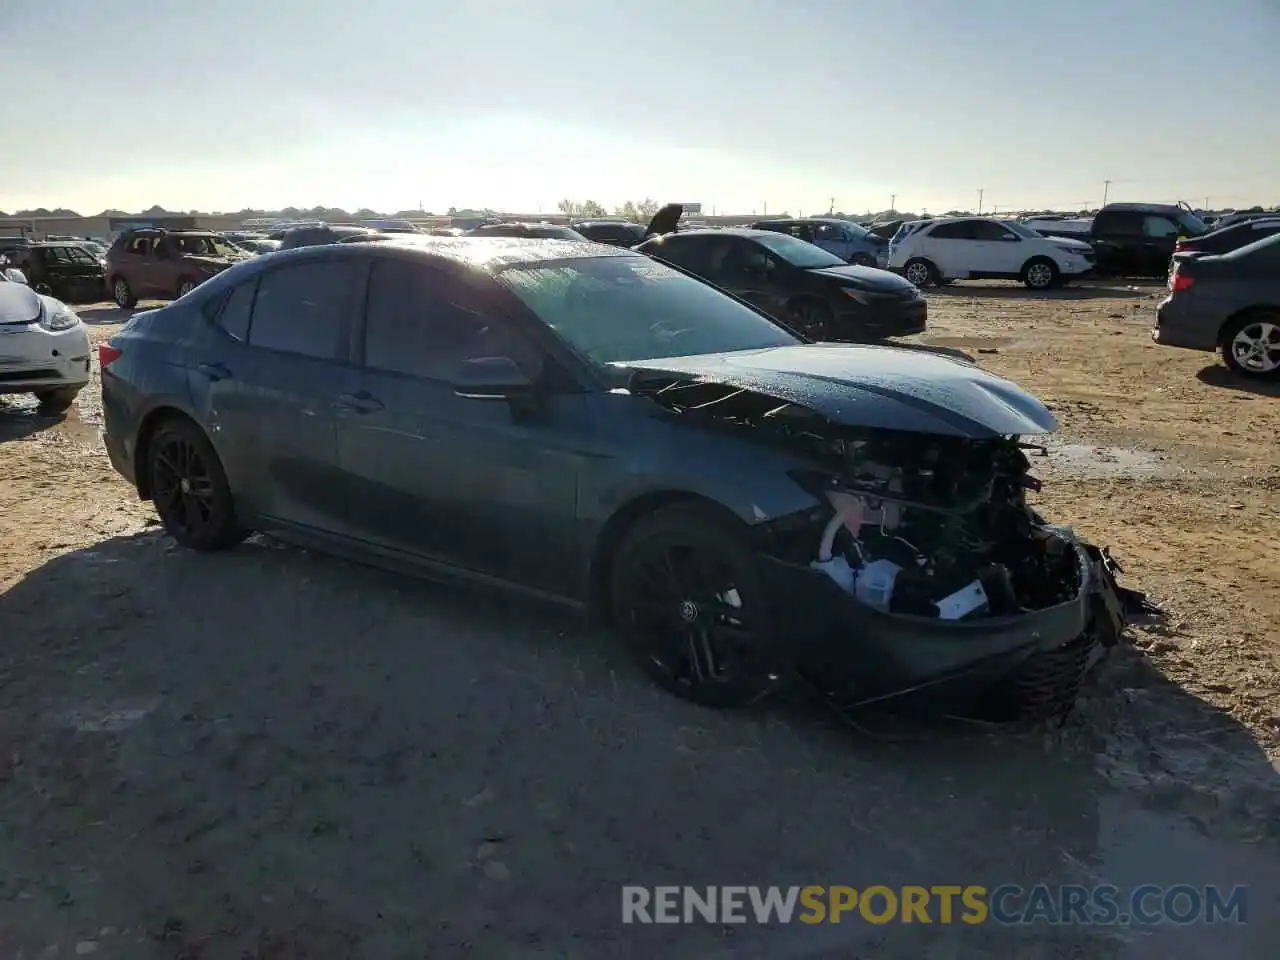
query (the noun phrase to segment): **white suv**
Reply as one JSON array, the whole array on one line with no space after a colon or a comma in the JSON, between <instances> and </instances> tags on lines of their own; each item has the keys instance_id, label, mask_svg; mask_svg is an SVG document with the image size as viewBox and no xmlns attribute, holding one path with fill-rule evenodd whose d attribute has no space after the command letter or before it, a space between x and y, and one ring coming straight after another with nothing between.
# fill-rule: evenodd
<instances>
[{"instance_id":1,"label":"white suv","mask_svg":"<svg viewBox=\"0 0 1280 960\"><path fill-rule=\"evenodd\" d=\"M1081 240L1044 236L1018 222L994 219L949 217L903 223L890 242L888 267L919 287L960 279L1018 279L1031 289L1044 290L1094 270L1094 254L1089 244Z\"/></svg>"}]
</instances>

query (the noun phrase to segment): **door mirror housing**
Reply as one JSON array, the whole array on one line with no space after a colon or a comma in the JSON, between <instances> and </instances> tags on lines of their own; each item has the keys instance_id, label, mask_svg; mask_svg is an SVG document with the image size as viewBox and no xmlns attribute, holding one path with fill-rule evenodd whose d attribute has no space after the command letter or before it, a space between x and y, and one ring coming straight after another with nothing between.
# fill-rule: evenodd
<instances>
[{"instance_id":1,"label":"door mirror housing","mask_svg":"<svg viewBox=\"0 0 1280 960\"><path fill-rule=\"evenodd\" d=\"M509 399L526 396L534 391L534 382L511 357L504 356L470 358L461 363L453 379L454 390L459 396L477 399Z\"/></svg>"}]
</instances>

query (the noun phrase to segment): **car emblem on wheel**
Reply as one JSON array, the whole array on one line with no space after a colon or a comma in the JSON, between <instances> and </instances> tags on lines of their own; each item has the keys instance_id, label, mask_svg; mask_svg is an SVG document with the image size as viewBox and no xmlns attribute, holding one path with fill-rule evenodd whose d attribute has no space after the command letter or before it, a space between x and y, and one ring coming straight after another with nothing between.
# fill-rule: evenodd
<instances>
[{"instance_id":1,"label":"car emblem on wheel","mask_svg":"<svg viewBox=\"0 0 1280 960\"><path fill-rule=\"evenodd\" d=\"M682 619L686 622L694 622L698 616L698 607L693 601L684 601L680 603L679 612Z\"/></svg>"}]
</instances>

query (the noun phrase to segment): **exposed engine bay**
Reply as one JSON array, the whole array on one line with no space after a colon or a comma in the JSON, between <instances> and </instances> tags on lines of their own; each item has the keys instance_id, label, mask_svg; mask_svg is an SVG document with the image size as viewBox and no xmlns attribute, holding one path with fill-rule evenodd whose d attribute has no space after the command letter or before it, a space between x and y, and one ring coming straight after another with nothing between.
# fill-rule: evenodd
<instances>
[{"instance_id":1,"label":"exposed engine bay","mask_svg":"<svg viewBox=\"0 0 1280 960\"><path fill-rule=\"evenodd\" d=\"M1026 501L1027 492L1041 489L1026 453L1036 448L1013 435L950 435L843 424L802 404L732 384L673 377L665 383L644 385L650 398L688 422L741 432L799 457L789 475L824 506L760 525L760 550L779 579L787 578L783 603L802 632L826 639L804 648L815 686L845 709L913 693L980 673L985 705L1001 702L1000 716L1060 716L1070 709L1086 668L1100 650L1117 643L1128 613L1152 610L1142 594L1117 586L1113 575L1119 569L1108 553L1080 540L1069 528L1047 523ZM811 586L814 574L833 582L854 605L853 610L814 612L829 606ZM849 697L828 682L852 656L859 661L846 673L857 690ZM856 421L856 410L846 410L844 420Z\"/></svg>"}]
</instances>

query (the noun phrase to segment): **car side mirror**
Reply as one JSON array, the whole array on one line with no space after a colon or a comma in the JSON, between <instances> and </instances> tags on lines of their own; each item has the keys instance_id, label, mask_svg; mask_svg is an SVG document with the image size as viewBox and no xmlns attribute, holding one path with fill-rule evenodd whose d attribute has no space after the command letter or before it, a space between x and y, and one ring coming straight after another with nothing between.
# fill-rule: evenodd
<instances>
[{"instance_id":1,"label":"car side mirror","mask_svg":"<svg viewBox=\"0 0 1280 960\"><path fill-rule=\"evenodd\" d=\"M530 394L534 388L534 381L508 356L493 356L473 358L463 361L453 379L454 390L459 396L476 399L512 399Z\"/></svg>"}]
</instances>

